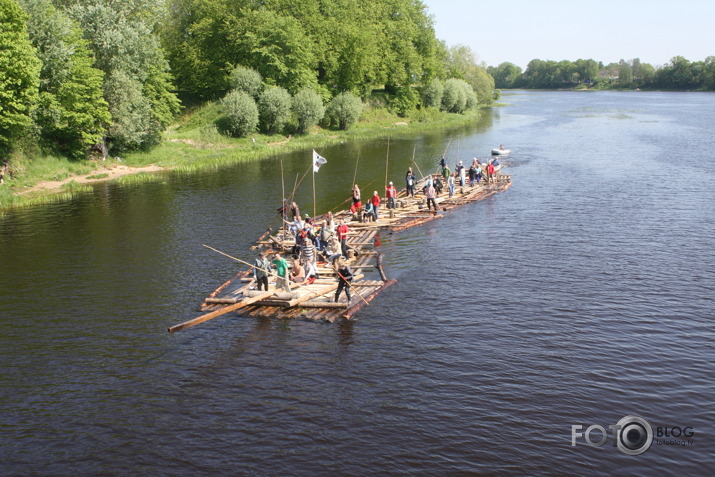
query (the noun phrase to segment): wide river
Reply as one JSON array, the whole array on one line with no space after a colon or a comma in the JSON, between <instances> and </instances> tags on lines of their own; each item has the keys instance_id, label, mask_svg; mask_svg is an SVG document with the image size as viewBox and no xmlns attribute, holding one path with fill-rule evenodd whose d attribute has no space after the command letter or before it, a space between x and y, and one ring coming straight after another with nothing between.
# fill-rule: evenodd
<instances>
[{"instance_id":1,"label":"wide river","mask_svg":"<svg viewBox=\"0 0 715 477\"><path fill-rule=\"evenodd\" d=\"M389 142L389 176L400 188L414 152L420 171L433 171L445 147L449 165L485 155L502 142L513 151L504 168L514 178L510 190L456 210L420 228L380 237L388 276L399 280L350 321L331 323L223 316L174 335L166 328L196 316L201 299L239 269L236 263L201 246L207 244L238 257L251 258L250 245L275 219L281 196L281 169L289 191L309 165L309 151L196 175L167 174L162 181L131 186L101 185L90 195L65 204L8 212L0 224L0 475L459 475L485 473L496 475L715 475L715 94L639 92L515 92L504 94L505 107L496 108L471 127ZM315 177L318 213L338 206L349 195L354 173L366 194L384 187L388 139L319 150L329 161ZM646 452L631 456L615 446L615 424L633 427L636 418L652 441ZM311 174L298 186L298 203L313 213Z\"/></svg>"}]
</instances>

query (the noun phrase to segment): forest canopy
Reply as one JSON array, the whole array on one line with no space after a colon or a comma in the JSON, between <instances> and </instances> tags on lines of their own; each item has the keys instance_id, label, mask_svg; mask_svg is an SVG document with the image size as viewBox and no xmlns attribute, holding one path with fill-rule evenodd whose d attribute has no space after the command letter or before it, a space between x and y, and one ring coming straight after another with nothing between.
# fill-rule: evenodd
<instances>
[{"instance_id":1,"label":"forest canopy","mask_svg":"<svg viewBox=\"0 0 715 477\"><path fill-rule=\"evenodd\" d=\"M254 129L252 120L227 130L233 135L247 135L259 128L265 133L279 133L288 120L295 122L294 133L304 133L320 120L334 98L347 92L365 102L376 89L382 91L383 105L402 117L424 107L422 89L455 77L469 86L470 107L491 102L495 94L493 80L468 47L448 47L435 36L433 20L421 0L117 0L0 0L0 62L4 65L0 77L0 161L5 162L14 151L22 150L26 158L44 152L78 159L148 148L160 142L162 133L173 121L188 101L221 101L227 118L242 121L253 115L251 101L255 101L261 122ZM251 78L260 78L255 93L236 95Z\"/></svg>"}]
</instances>

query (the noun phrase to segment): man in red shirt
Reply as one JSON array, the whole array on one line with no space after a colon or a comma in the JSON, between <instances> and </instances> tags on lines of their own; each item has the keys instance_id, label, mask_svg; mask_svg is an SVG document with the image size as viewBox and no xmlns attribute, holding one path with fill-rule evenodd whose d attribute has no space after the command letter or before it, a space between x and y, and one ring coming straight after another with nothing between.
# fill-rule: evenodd
<instances>
[{"instance_id":1,"label":"man in red shirt","mask_svg":"<svg viewBox=\"0 0 715 477\"><path fill-rule=\"evenodd\" d=\"M487 176L487 181L490 183L494 182L493 181L493 177L495 172L495 168L492 162L490 161L486 168Z\"/></svg>"},{"instance_id":2,"label":"man in red shirt","mask_svg":"<svg viewBox=\"0 0 715 477\"><path fill-rule=\"evenodd\" d=\"M387 208L390 209L394 209L395 207L395 199L397 191L396 190L395 185L394 187L393 182L389 182L389 186L386 186L386 190Z\"/></svg>"},{"instance_id":3,"label":"man in red shirt","mask_svg":"<svg viewBox=\"0 0 715 477\"><path fill-rule=\"evenodd\" d=\"M349 230L348 226L342 218L336 231L338 240L340 241L341 247L342 256L347 257L347 246L346 241Z\"/></svg>"},{"instance_id":4,"label":"man in red shirt","mask_svg":"<svg viewBox=\"0 0 715 477\"><path fill-rule=\"evenodd\" d=\"M370 200L373 206L373 210L375 215L375 221L379 220L378 208L381 202L380 196L379 195L377 191L373 191L375 192Z\"/></svg>"}]
</instances>

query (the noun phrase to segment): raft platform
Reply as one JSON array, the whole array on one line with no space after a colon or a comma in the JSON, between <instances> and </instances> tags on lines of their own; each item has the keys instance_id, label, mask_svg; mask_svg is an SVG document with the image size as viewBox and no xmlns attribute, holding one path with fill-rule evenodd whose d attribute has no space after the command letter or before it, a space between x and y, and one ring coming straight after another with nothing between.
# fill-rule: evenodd
<instances>
[{"instance_id":1,"label":"raft platform","mask_svg":"<svg viewBox=\"0 0 715 477\"><path fill-rule=\"evenodd\" d=\"M343 292L338 302L333 301L338 285L337 276L331 263L319 251L317 263L318 277L313 283L291 283L291 292L276 291L274 282L270 282L268 291L257 291L249 269L241 271L215 289L201 304L200 309L204 314L191 320L168 328L168 332L176 332L225 314L233 312L243 316L285 318L289 319L298 318L333 322L339 319L350 319L361 309L366 306L382 291L394 284L396 280L387 278L382 265L382 257L375 249L375 239L378 231L398 232L441 218L450 211L458 207L485 199L497 193L507 190L511 185L511 175L498 173L489 183L478 184L473 187L456 187L452 199L443 191L435 200L440 210L436 211L426 209L426 199L421 192L413 198L407 197L405 188L397 193L395 209L387 209L386 200L382 198L379 221L363 222L361 214L352 214L348 209L334 213L334 221L344 219L350 228L347 241L349 252L348 263L355 274L351 284L352 298L349 303ZM250 248L266 247L285 253L291 250L295 243L292 237L284 236L282 229L274 232L269 228ZM415 190L421 191L427 177L416 183ZM317 222L324 221L326 214L313 218Z\"/></svg>"}]
</instances>

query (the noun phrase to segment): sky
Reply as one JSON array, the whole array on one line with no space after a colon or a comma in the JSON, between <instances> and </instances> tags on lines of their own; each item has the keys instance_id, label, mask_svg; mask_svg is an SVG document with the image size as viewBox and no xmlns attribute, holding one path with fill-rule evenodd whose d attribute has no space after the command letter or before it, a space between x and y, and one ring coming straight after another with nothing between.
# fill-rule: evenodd
<instances>
[{"instance_id":1,"label":"sky","mask_svg":"<svg viewBox=\"0 0 715 477\"><path fill-rule=\"evenodd\" d=\"M557 0L422 0L434 19L437 38L452 46L460 44L469 46L479 61L495 67L504 62L511 62L524 69L532 59L563 61L561 60L594 59L605 64L637 58L656 67L666 64L675 56L681 56L690 61L702 61L709 56L715 56L715 0L599 0L591 3Z\"/></svg>"}]
</instances>

